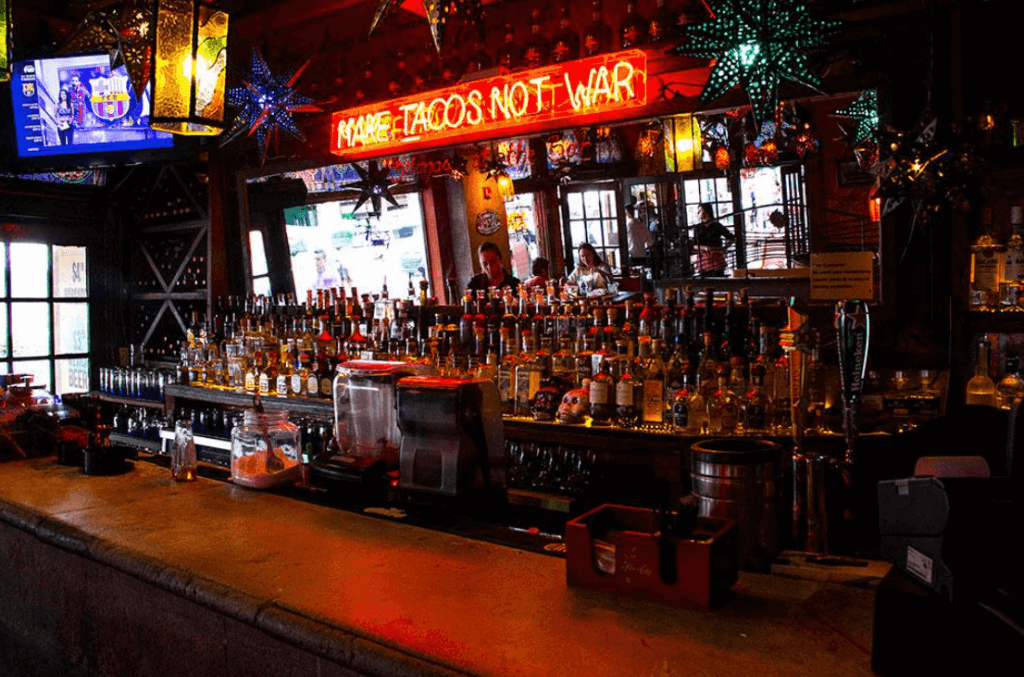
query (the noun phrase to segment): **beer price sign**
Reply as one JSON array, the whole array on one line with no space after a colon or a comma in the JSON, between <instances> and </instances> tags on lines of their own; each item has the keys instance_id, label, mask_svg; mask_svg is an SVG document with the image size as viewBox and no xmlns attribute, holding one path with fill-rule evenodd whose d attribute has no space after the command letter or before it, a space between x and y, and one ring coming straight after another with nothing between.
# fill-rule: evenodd
<instances>
[{"instance_id":1,"label":"beer price sign","mask_svg":"<svg viewBox=\"0 0 1024 677\"><path fill-rule=\"evenodd\" d=\"M646 54L640 50L628 50L546 67L487 78L442 89L337 112L332 117L331 152L350 160L435 147L456 138L460 143L558 128L571 120L573 124L592 124L625 118L647 103Z\"/></svg>"}]
</instances>

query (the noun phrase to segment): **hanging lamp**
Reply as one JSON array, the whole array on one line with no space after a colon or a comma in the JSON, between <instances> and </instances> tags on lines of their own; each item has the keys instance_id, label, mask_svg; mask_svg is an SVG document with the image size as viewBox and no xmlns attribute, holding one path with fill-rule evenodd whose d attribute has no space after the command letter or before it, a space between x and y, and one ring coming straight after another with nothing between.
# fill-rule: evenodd
<instances>
[{"instance_id":1,"label":"hanging lamp","mask_svg":"<svg viewBox=\"0 0 1024 677\"><path fill-rule=\"evenodd\" d=\"M225 73L227 61L228 13L200 0L157 0L152 76L153 90L150 126L155 129L182 135L217 135L225 128Z\"/></svg>"}]
</instances>

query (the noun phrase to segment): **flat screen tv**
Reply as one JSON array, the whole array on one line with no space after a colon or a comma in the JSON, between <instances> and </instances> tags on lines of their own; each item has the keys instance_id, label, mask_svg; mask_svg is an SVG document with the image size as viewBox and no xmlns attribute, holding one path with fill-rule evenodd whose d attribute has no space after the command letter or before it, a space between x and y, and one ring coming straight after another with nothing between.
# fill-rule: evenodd
<instances>
[{"instance_id":1,"label":"flat screen tv","mask_svg":"<svg viewBox=\"0 0 1024 677\"><path fill-rule=\"evenodd\" d=\"M98 164L116 164L132 158L133 152L173 148L173 135L149 128L150 92L148 85L140 97L134 93L124 66L111 69L108 54L51 57L17 62L12 66L11 91L13 134L18 158L31 161L40 157L40 164L94 166Z\"/></svg>"}]
</instances>

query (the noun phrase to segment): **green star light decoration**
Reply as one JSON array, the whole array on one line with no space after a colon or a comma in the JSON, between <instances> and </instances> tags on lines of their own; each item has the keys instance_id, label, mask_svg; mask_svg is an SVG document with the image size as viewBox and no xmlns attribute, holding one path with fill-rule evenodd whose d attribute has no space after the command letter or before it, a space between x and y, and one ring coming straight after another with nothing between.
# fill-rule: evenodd
<instances>
[{"instance_id":1,"label":"green star light decoration","mask_svg":"<svg viewBox=\"0 0 1024 677\"><path fill-rule=\"evenodd\" d=\"M701 96L701 103L713 101L738 85L742 87L750 101L757 124L771 119L776 109L778 84L784 78L817 90L821 82L808 66L808 51L825 45L827 34L838 29L840 21L812 19L807 4L800 0L712 0L708 5L713 19L684 27L686 41L674 50L681 55L712 59L716 61Z\"/></svg>"},{"instance_id":2,"label":"green star light decoration","mask_svg":"<svg viewBox=\"0 0 1024 677\"><path fill-rule=\"evenodd\" d=\"M875 90L864 90L860 96L847 107L836 110L832 116L849 118L855 122L856 126L853 137L853 144L855 145L875 137L878 132L879 124L879 117L877 101L877 94Z\"/></svg>"}]
</instances>

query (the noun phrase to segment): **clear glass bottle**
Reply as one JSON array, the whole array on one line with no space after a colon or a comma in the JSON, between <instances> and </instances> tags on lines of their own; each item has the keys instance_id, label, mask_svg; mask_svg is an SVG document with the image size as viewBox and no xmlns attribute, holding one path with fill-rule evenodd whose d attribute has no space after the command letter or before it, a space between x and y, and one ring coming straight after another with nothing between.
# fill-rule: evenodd
<instances>
[{"instance_id":1,"label":"clear glass bottle","mask_svg":"<svg viewBox=\"0 0 1024 677\"><path fill-rule=\"evenodd\" d=\"M175 425L175 437L174 446L172 450L171 467L172 476L175 481L191 481L197 478L197 456L191 421L187 420L178 420Z\"/></svg>"},{"instance_id":2,"label":"clear glass bottle","mask_svg":"<svg viewBox=\"0 0 1024 677\"><path fill-rule=\"evenodd\" d=\"M681 380L679 388L673 393L672 400L671 418L673 429L678 432L685 432L690 430L689 413L690 399L693 393L690 383L690 375L684 375Z\"/></svg>"},{"instance_id":3,"label":"clear glass bottle","mask_svg":"<svg viewBox=\"0 0 1024 677\"><path fill-rule=\"evenodd\" d=\"M718 366L717 377L717 386L707 405L709 430L712 434L721 435L730 435L736 432L739 416L739 404L737 396L728 385L729 368L723 364Z\"/></svg>"},{"instance_id":4,"label":"clear glass bottle","mask_svg":"<svg viewBox=\"0 0 1024 677\"><path fill-rule=\"evenodd\" d=\"M518 357L515 352L515 346L510 336L504 343L503 354L498 370L497 380L499 395L503 413L510 414L515 413L516 395L516 367L518 363Z\"/></svg>"},{"instance_id":5,"label":"clear glass bottle","mask_svg":"<svg viewBox=\"0 0 1024 677\"><path fill-rule=\"evenodd\" d=\"M777 432L783 434L792 429L792 419L790 383L790 367L788 355L783 351L773 365L773 376L772 380L773 394L771 400L771 419L772 429Z\"/></svg>"},{"instance_id":6,"label":"clear glass bottle","mask_svg":"<svg viewBox=\"0 0 1024 677\"><path fill-rule=\"evenodd\" d=\"M1024 208L1019 205L1013 205L1010 210L1010 218L1011 234L1007 242L1004 269L1004 280L1000 287L1000 302L1003 307L1018 308L1021 304L1021 278L1024 274L1024 213Z\"/></svg>"},{"instance_id":7,"label":"clear glass bottle","mask_svg":"<svg viewBox=\"0 0 1024 677\"><path fill-rule=\"evenodd\" d=\"M524 349L520 360L516 367L516 416L530 416L532 402L543 377L543 368L538 361L534 348L534 344L532 336L526 336L524 340Z\"/></svg>"},{"instance_id":8,"label":"clear glass bottle","mask_svg":"<svg viewBox=\"0 0 1024 677\"><path fill-rule=\"evenodd\" d=\"M580 343L582 343L582 349L578 350L575 356L575 363L576 367L575 382L577 386L581 385L584 379L590 379L593 375L593 360L595 340L593 336L585 336Z\"/></svg>"},{"instance_id":9,"label":"clear glass bottle","mask_svg":"<svg viewBox=\"0 0 1024 677\"><path fill-rule=\"evenodd\" d=\"M707 406L707 400L702 394L700 384L688 388L689 396L687 400L688 419L687 424L687 432L690 434L705 434L709 429L709 420Z\"/></svg>"},{"instance_id":10,"label":"clear glass bottle","mask_svg":"<svg viewBox=\"0 0 1024 677\"><path fill-rule=\"evenodd\" d=\"M989 375L989 350L988 337L984 336L977 341L975 374L968 382L966 390L966 404L973 405L997 406L996 385Z\"/></svg>"},{"instance_id":11,"label":"clear glass bottle","mask_svg":"<svg viewBox=\"0 0 1024 677\"><path fill-rule=\"evenodd\" d=\"M744 397L742 414L744 432L763 432L768 430L768 412L769 400L764 388L764 379L765 369L763 365L756 364L751 367L750 374L751 385Z\"/></svg>"},{"instance_id":12,"label":"clear glass bottle","mask_svg":"<svg viewBox=\"0 0 1024 677\"><path fill-rule=\"evenodd\" d=\"M599 426L606 426L611 424L614 414L614 381L611 374L611 364L608 360L602 359L598 372L590 379L589 394L589 402L592 425Z\"/></svg>"},{"instance_id":13,"label":"clear glass bottle","mask_svg":"<svg viewBox=\"0 0 1024 677\"><path fill-rule=\"evenodd\" d=\"M661 345L659 340L641 336L639 346L639 356L643 383L642 417L643 423L659 425L665 422L666 401L665 396L665 368L661 356Z\"/></svg>"},{"instance_id":14,"label":"clear glass bottle","mask_svg":"<svg viewBox=\"0 0 1024 677\"><path fill-rule=\"evenodd\" d=\"M637 390L642 394L642 383L634 374L633 361L628 353L623 356L620 352L620 356L625 358L619 360L621 373L619 374L615 384L615 422L622 427L634 427L638 421L639 411L637 404ZM620 342L620 350L626 350L626 342Z\"/></svg>"},{"instance_id":15,"label":"clear glass bottle","mask_svg":"<svg viewBox=\"0 0 1024 677\"><path fill-rule=\"evenodd\" d=\"M1020 374L1020 360L1018 356L1007 356L1005 374L996 387L996 402L998 407L1005 410L1009 410L1015 404L1019 405L1024 397L1024 382Z\"/></svg>"},{"instance_id":16,"label":"clear glass bottle","mask_svg":"<svg viewBox=\"0 0 1024 677\"><path fill-rule=\"evenodd\" d=\"M995 236L992 231L992 219L991 208L982 208L981 233L971 248L970 291L970 309L987 309L996 307L1000 283L1005 277L1005 263L1006 247Z\"/></svg>"}]
</instances>

